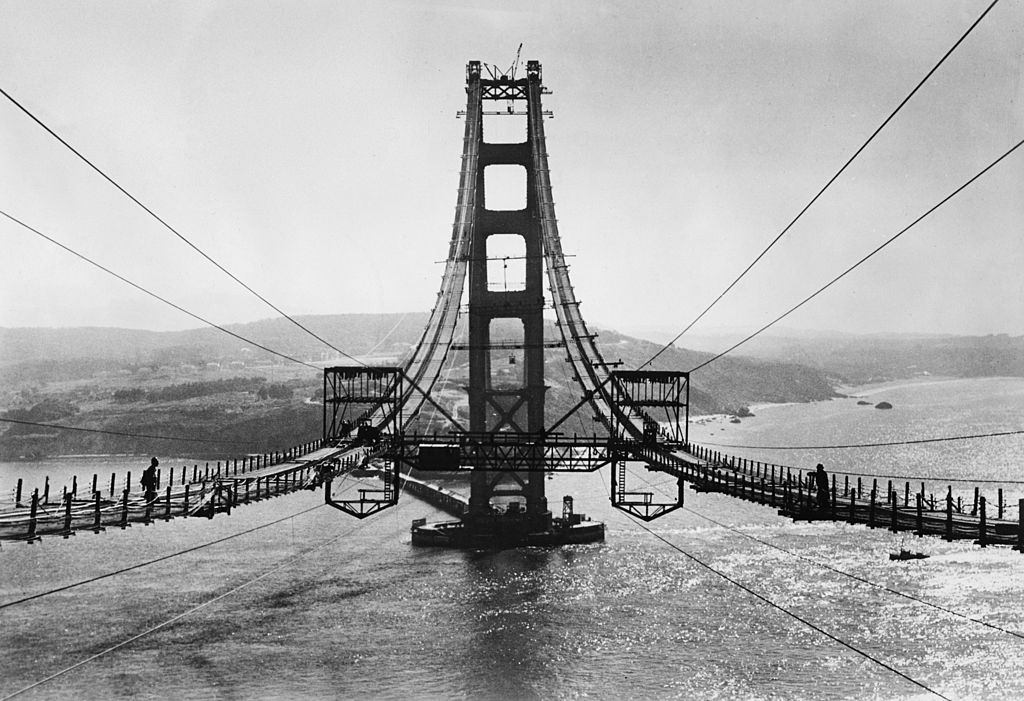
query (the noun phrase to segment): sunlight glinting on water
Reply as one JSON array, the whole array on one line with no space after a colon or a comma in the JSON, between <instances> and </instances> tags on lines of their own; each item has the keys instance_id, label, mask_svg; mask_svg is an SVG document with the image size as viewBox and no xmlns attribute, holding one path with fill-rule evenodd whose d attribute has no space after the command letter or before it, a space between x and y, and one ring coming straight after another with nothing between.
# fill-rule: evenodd
<instances>
[{"instance_id":1,"label":"sunlight glinting on water","mask_svg":"<svg viewBox=\"0 0 1024 701\"><path fill-rule=\"evenodd\" d=\"M643 530L608 504L606 475L560 474L546 484L550 503L572 493L579 510L608 524L606 543L582 546L467 552L410 547L407 524L414 518L447 519L442 513L405 494L398 507L357 523L326 507L239 539L3 611L0 641L0 695L13 691L242 584L299 554L286 568L42 687L42 697L134 698L172 687L181 698L522 698L917 699L927 692L703 568ZM1010 630L1024 630L1022 556L1011 551L838 523L791 523L767 507L687 490L685 508L648 525L675 546L856 649L953 698L1017 699L1024 695L1024 640L850 579L842 571ZM753 444L864 440L934 434L946 419L972 433L978 423L1004 429L1021 414L1022 381L981 380L876 391L896 406L889 413L857 405L854 399L756 410L758 417L694 427L711 439ZM32 546L5 543L0 555L0 603L239 531L323 502L320 493L302 492L238 509L229 517L184 519L64 540L50 537ZM938 444L929 463L916 448L913 468L939 474L996 475L1017 460L1017 447L970 446L950 459L950 445ZM836 451L828 466L867 470L862 451ZM902 546L931 555L925 560L891 563L887 554ZM670 493L675 485L634 465L630 474ZM789 550L806 561L743 536L747 535ZM972 403L972 388L994 399ZM800 452L801 465L822 459ZM7 475L27 464L4 464ZM714 525L702 513L740 532Z\"/></svg>"}]
</instances>

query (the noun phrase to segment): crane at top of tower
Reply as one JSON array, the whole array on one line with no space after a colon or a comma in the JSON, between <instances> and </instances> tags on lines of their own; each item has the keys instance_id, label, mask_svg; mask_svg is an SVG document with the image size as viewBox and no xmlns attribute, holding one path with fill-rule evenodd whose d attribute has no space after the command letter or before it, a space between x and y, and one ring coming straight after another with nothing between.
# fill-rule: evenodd
<instances>
[{"instance_id":1,"label":"crane at top of tower","mask_svg":"<svg viewBox=\"0 0 1024 701\"><path fill-rule=\"evenodd\" d=\"M492 80L504 83L511 83L515 81L518 68L521 63L520 57L523 45L521 42L518 47L514 60L508 69L501 70L498 66L484 62L481 62Z\"/></svg>"},{"instance_id":2,"label":"crane at top of tower","mask_svg":"<svg viewBox=\"0 0 1024 701\"><path fill-rule=\"evenodd\" d=\"M511 80L515 80L516 71L520 61L521 52L523 44L521 42L517 49L516 55L511 67L506 73L511 76Z\"/></svg>"}]
</instances>

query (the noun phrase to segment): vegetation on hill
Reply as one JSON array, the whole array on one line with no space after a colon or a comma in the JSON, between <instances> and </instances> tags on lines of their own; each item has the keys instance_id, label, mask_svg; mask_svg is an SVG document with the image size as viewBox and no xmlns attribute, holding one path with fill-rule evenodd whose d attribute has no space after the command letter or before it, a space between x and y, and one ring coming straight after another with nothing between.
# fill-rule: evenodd
<instances>
[{"instance_id":1,"label":"vegetation on hill","mask_svg":"<svg viewBox=\"0 0 1024 701\"><path fill-rule=\"evenodd\" d=\"M275 450L321 435L322 378L316 371L283 361L211 329L164 333L118 329L0 329L0 417L22 421L70 425L113 432L91 433L9 423L0 426L0 459L81 453L141 453L222 457ZM743 414L752 403L820 401L835 396L834 386L929 373L961 376L1024 375L1024 339L1004 337L830 337L764 341L743 351L756 351L761 358L730 354L692 374L690 414L715 413ZM426 314L305 316L300 321L354 356L372 356L385 364L401 364L420 337ZM352 364L353 360L335 355L282 318L229 327L241 335L317 365ZM559 418L580 401L580 391L560 349L550 349L545 353L548 424ZM601 330L598 341L606 360L637 368L662 348L659 344ZM435 390L451 412L464 418L468 352L452 351L450 368ZM650 367L658 370L690 370L712 357L709 352L669 348ZM590 432L595 426L590 410L583 407L563 430ZM512 379L523 366L509 355L495 354L495 367ZM498 321L492 332L496 340L516 337L516 324ZM195 438L204 443L120 436L114 432ZM544 336L557 339L557 329L549 323ZM434 411L436 430L448 430Z\"/></svg>"},{"instance_id":2,"label":"vegetation on hill","mask_svg":"<svg viewBox=\"0 0 1024 701\"><path fill-rule=\"evenodd\" d=\"M831 383L824 372L794 363L756 360L740 356L726 356L692 373L691 378L691 413L739 413L751 404L764 403L820 401L837 396ZM607 331L600 335L602 352L607 360L622 360L625 368L638 367L661 350L662 345ZM648 368L662 370L688 370L703 364L714 355L710 353L672 347L665 350Z\"/></svg>"},{"instance_id":3,"label":"vegetation on hill","mask_svg":"<svg viewBox=\"0 0 1024 701\"><path fill-rule=\"evenodd\" d=\"M798 336L784 334L759 336L738 351L746 356L774 362L791 361L823 371L838 384L860 384L929 375L956 377L1024 377L1024 338L1005 335L967 336L907 334L903 335L884 334L862 335L804 332ZM695 337L688 340L702 348L725 348L741 338L723 335L712 337Z\"/></svg>"}]
</instances>

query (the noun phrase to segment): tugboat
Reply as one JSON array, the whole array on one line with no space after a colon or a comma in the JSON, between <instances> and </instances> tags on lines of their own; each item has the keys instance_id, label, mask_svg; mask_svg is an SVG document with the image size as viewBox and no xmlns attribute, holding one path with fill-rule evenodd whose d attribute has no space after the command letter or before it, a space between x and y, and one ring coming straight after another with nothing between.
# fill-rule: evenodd
<instances>
[{"instance_id":1,"label":"tugboat","mask_svg":"<svg viewBox=\"0 0 1024 701\"><path fill-rule=\"evenodd\" d=\"M512 501L502 510L495 508L486 520L477 518L472 525L463 520L428 524L424 519L416 519L411 526L411 540L413 545L471 548L504 548L524 546L543 546L590 543L604 541L605 527L603 523L591 521L586 515L573 513L573 498L567 495L563 499L563 514L561 518L550 518L551 527L543 530L532 530L527 526L530 522L525 511L519 502Z\"/></svg>"},{"instance_id":2,"label":"tugboat","mask_svg":"<svg viewBox=\"0 0 1024 701\"><path fill-rule=\"evenodd\" d=\"M889 556L890 561L897 561L914 560L925 559L929 557L927 554L919 552L912 552L905 549L901 548L899 553L890 553Z\"/></svg>"}]
</instances>

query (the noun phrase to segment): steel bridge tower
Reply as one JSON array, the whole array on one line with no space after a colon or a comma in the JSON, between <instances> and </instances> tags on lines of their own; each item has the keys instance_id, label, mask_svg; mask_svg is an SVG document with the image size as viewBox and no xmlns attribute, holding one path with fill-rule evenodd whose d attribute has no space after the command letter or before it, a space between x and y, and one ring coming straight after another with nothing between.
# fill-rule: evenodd
<instances>
[{"instance_id":1,"label":"steel bridge tower","mask_svg":"<svg viewBox=\"0 0 1024 701\"><path fill-rule=\"evenodd\" d=\"M483 78L479 60L467 65L467 119L480 120L477 125L467 125L463 159L478 157L474 221L470 250L468 311L469 321L469 428L471 435L501 432L539 436L543 433L545 404L543 311L545 303L541 212L537 202L537 168L531 148L534 139L543 137L536 123L541 92L541 65L535 61L528 62L525 79L503 76L491 79ZM522 525L528 531L544 531L551 527L551 515L547 503L543 469L524 472L473 471L471 478L470 510L466 518L467 526L480 533L492 529L495 517L491 508L492 498L514 499L526 507ZM487 279L491 236L511 234L521 236L524 242L525 284L521 290L494 289L496 281ZM483 127L484 101L505 101L510 107L502 114L516 113L512 105L521 100L526 100L527 132L522 143L486 143ZM522 166L526 172L525 208L516 210L489 209L485 170L494 165ZM522 350L522 365L513 378L499 381L491 361L516 350ZM521 342L500 342L495 337L495 320L518 320L522 325Z\"/></svg>"},{"instance_id":2,"label":"steel bridge tower","mask_svg":"<svg viewBox=\"0 0 1024 701\"><path fill-rule=\"evenodd\" d=\"M689 373L668 370L618 371L604 358L580 311L562 250L554 209L541 103L543 88L540 62L528 60L525 77L483 71L482 62L470 61L466 73L467 102L460 183L450 246L438 296L422 335L404 368L336 367L324 370L324 440L336 448L338 466L330 475L349 473L355 461L378 460L380 485L356 489L357 496L333 497L327 481L326 502L360 519L396 504L405 487L460 519L432 524L417 518L411 529L413 544L468 547L595 542L604 538L604 526L574 511L572 496L563 496L560 515L551 515L545 491L547 473L591 471L611 467L611 505L645 521L655 519L683 505L683 477L699 465L678 452L688 448ZM469 351L468 427L430 396L453 349ZM581 390L578 403L550 424L545 424L545 348L557 348ZM494 207L486 169L508 165L526 171L518 210ZM627 487L627 462L678 477L678 494L665 501L651 492ZM496 270L489 262L510 259L491 247L498 236L518 239L522 276L511 288L488 275ZM510 143L485 142L484 115L526 115L525 141ZM470 499L400 472L400 465L426 472L469 472ZM417 432L419 412L427 404L441 413L456 430L447 433ZM602 427L592 435L569 435L559 430L571 416L585 409ZM550 292L559 339L544 341L545 281ZM465 344L453 343L467 286L468 290L468 337ZM505 109L484 110L484 105L497 102Z\"/></svg>"}]
</instances>

